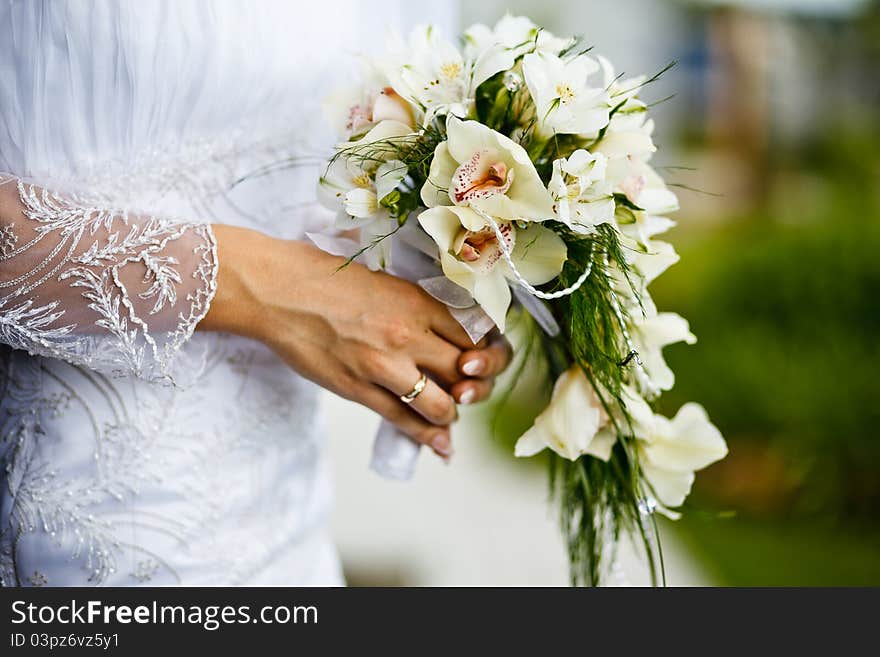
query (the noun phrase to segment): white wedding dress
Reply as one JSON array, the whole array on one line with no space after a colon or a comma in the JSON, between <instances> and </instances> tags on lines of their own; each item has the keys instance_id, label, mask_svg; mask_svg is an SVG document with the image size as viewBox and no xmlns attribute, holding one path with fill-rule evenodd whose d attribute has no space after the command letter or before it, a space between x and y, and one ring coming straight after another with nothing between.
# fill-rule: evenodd
<instances>
[{"instance_id":1,"label":"white wedding dress","mask_svg":"<svg viewBox=\"0 0 880 657\"><path fill-rule=\"evenodd\" d=\"M0 221L0 581L4 585L331 585L343 582L337 556L326 526L331 491L323 455L323 432L316 411L317 390L258 342L234 336L193 331L213 298L218 261L210 223L237 224L291 239L322 226L330 218L313 204L315 181L332 138L320 112L324 94L345 81L356 50L381 46L386 27L439 18L420 8L406 9L403 3L140 0L136 2L12 1L0 3L0 195L0 204L20 203L19 218ZM283 171L251 175L284 160Z\"/></svg>"}]
</instances>

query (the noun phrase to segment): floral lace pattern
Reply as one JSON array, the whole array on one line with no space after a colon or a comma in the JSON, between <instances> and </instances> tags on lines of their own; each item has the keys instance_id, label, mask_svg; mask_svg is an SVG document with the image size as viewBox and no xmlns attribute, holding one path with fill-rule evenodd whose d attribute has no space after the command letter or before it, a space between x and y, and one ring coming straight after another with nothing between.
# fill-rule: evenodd
<instances>
[{"instance_id":1,"label":"floral lace pattern","mask_svg":"<svg viewBox=\"0 0 880 657\"><path fill-rule=\"evenodd\" d=\"M0 341L30 353L56 357L87 367L153 379L170 378L174 355L207 312L216 287L216 244L210 226L165 219L102 206L99 201L74 194L63 195L17 180L16 184L25 222L7 222L2 227L0 261Z\"/></svg>"},{"instance_id":2,"label":"floral lace pattern","mask_svg":"<svg viewBox=\"0 0 880 657\"><path fill-rule=\"evenodd\" d=\"M0 463L5 475L0 504L4 510L0 533L0 585L38 585L37 570L55 585L124 585L200 583L187 569L227 583L241 583L268 565L279 550L290 550L324 520L326 501L320 477L313 388L287 370L269 366L271 355L234 336L205 336L215 342L205 373L191 387L180 389L131 378L113 378L60 361L0 347ZM251 351L253 363L242 371L242 353ZM288 431L295 419L299 438L291 444Z\"/></svg>"}]
</instances>

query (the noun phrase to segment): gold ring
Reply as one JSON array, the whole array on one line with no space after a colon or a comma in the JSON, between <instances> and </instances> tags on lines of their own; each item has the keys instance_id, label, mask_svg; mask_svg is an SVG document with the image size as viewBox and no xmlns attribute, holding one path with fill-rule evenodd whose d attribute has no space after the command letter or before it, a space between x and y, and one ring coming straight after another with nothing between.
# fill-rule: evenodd
<instances>
[{"instance_id":1,"label":"gold ring","mask_svg":"<svg viewBox=\"0 0 880 657\"><path fill-rule=\"evenodd\" d=\"M402 402L406 404L411 404L425 388L427 384L427 377L423 372L411 391L399 397Z\"/></svg>"}]
</instances>

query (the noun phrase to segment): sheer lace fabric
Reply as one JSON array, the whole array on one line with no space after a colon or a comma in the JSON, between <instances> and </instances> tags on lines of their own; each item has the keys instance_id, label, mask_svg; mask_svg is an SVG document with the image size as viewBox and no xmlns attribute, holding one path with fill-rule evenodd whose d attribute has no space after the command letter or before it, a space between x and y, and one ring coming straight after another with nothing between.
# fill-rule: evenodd
<instances>
[{"instance_id":1,"label":"sheer lace fabric","mask_svg":"<svg viewBox=\"0 0 880 657\"><path fill-rule=\"evenodd\" d=\"M3 187L0 219L0 342L32 354L52 357L111 374L127 373L149 379L172 379L171 367L175 354L207 312L216 286L217 254L211 227L112 208L99 200L54 192L20 180L0 178Z\"/></svg>"}]
</instances>

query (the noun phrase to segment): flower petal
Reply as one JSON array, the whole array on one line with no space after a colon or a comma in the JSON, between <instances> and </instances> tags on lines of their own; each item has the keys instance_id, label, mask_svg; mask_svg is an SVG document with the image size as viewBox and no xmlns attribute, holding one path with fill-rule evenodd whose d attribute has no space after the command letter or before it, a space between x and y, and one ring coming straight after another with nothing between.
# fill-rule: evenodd
<instances>
[{"instance_id":1,"label":"flower petal","mask_svg":"<svg viewBox=\"0 0 880 657\"><path fill-rule=\"evenodd\" d=\"M447 141L443 141L436 147L430 168L428 178L420 192L421 198L426 207L430 208L443 205L453 205L449 192L452 178L459 164L450 155Z\"/></svg>"},{"instance_id":2,"label":"flower petal","mask_svg":"<svg viewBox=\"0 0 880 657\"><path fill-rule=\"evenodd\" d=\"M649 284L672 265L678 262L680 258L671 244L660 241L653 241L648 244L649 253L634 252L632 259L633 263L644 278L645 285Z\"/></svg>"},{"instance_id":3,"label":"flower petal","mask_svg":"<svg viewBox=\"0 0 880 657\"><path fill-rule=\"evenodd\" d=\"M472 293L475 300L495 323L499 330L504 333L506 316L511 300L511 293L507 282L499 267L487 274L476 276Z\"/></svg>"},{"instance_id":4,"label":"flower petal","mask_svg":"<svg viewBox=\"0 0 880 657\"><path fill-rule=\"evenodd\" d=\"M630 156L639 157L645 157L655 152L656 148L650 136L640 131L608 131L595 150L605 155L609 158L618 158Z\"/></svg>"},{"instance_id":5,"label":"flower petal","mask_svg":"<svg viewBox=\"0 0 880 657\"><path fill-rule=\"evenodd\" d=\"M436 242L442 252L449 252L453 247L455 239L461 228L461 222L457 214L447 206L438 206L421 212L418 217L418 221L423 228Z\"/></svg>"},{"instance_id":6,"label":"flower petal","mask_svg":"<svg viewBox=\"0 0 880 657\"><path fill-rule=\"evenodd\" d=\"M372 217L379 209L377 196L372 190L361 188L355 188L345 194L343 204L346 212L353 217L362 218Z\"/></svg>"},{"instance_id":7,"label":"flower petal","mask_svg":"<svg viewBox=\"0 0 880 657\"><path fill-rule=\"evenodd\" d=\"M537 224L528 224L526 228L517 230L516 244L512 254L512 259L518 270L531 285L540 285L548 282L560 274L567 257L567 248L563 240L553 231Z\"/></svg>"},{"instance_id":8,"label":"flower petal","mask_svg":"<svg viewBox=\"0 0 880 657\"><path fill-rule=\"evenodd\" d=\"M548 446L548 444L544 437L542 432L539 427L534 425L519 438L514 448L514 455L517 457L530 457L540 452Z\"/></svg>"},{"instance_id":9,"label":"flower petal","mask_svg":"<svg viewBox=\"0 0 880 657\"><path fill-rule=\"evenodd\" d=\"M376 172L376 196L380 201L393 191L407 175L407 166L399 160L390 160L380 165Z\"/></svg>"},{"instance_id":10,"label":"flower petal","mask_svg":"<svg viewBox=\"0 0 880 657\"><path fill-rule=\"evenodd\" d=\"M662 467L696 470L701 469L725 457L729 451L720 431L711 423L705 410L701 405L691 402L682 406L670 423L676 437L676 441L654 450L652 461Z\"/></svg>"},{"instance_id":11,"label":"flower petal","mask_svg":"<svg viewBox=\"0 0 880 657\"><path fill-rule=\"evenodd\" d=\"M386 120L380 122L374 127L361 139L355 142L343 144L343 148L348 148L354 145L359 145L403 137L414 133L413 129L407 125L398 121L392 120Z\"/></svg>"},{"instance_id":12,"label":"flower petal","mask_svg":"<svg viewBox=\"0 0 880 657\"><path fill-rule=\"evenodd\" d=\"M651 486L656 497L664 505L670 507L678 507L683 503L690 491L695 478L693 471L671 471L643 463L642 469L645 476Z\"/></svg>"},{"instance_id":13,"label":"flower petal","mask_svg":"<svg viewBox=\"0 0 880 657\"><path fill-rule=\"evenodd\" d=\"M674 313L661 313L655 316L636 320L634 330L635 336L638 343L638 350L647 372L654 384L661 390L668 390L673 387L675 380L673 371L666 364L662 351L663 347L682 341L693 345L696 341L696 337L690 332L688 323L685 319Z\"/></svg>"},{"instance_id":14,"label":"flower petal","mask_svg":"<svg viewBox=\"0 0 880 657\"><path fill-rule=\"evenodd\" d=\"M444 274L449 280L467 290L475 297L475 289L478 281L478 277L472 268L467 264L462 262L448 252L444 251L440 255L441 268Z\"/></svg>"}]
</instances>

